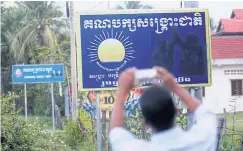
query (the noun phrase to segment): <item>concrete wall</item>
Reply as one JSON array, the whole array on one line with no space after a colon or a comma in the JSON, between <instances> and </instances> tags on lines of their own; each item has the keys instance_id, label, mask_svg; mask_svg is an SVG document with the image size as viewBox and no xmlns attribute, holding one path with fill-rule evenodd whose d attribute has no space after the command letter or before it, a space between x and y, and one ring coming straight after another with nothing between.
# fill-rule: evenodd
<instances>
[{"instance_id":1,"label":"concrete wall","mask_svg":"<svg viewBox=\"0 0 243 151\"><path fill-rule=\"evenodd\" d=\"M237 75L225 75L225 70L243 70L243 64L234 64L226 65L229 60L220 60L219 64L214 62L218 62L216 61L213 62L212 75L212 86L208 87L205 87L205 96L203 100L203 103L208 106L212 109L217 113L223 113L223 108L227 108L226 109L227 112L231 112L233 108L229 105L233 105L235 104L229 101L235 99L236 99L237 111L243 111L243 96L238 97L236 96L231 96L231 80L234 79L242 79L243 81L243 75L242 73Z\"/></svg>"}]
</instances>

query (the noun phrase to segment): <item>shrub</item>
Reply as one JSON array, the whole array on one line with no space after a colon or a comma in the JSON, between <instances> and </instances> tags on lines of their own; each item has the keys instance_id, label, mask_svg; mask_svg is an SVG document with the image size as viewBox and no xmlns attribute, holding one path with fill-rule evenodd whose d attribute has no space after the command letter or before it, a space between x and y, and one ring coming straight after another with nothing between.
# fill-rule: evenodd
<instances>
[{"instance_id":1,"label":"shrub","mask_svg":"<svg viewBox=\"0 0 243 151\"><path fill-rule=\"evenodd\" d=\"M83 136L81 131L80 130L77 122L72 120L68 121L64 127L64 131L62 135L63 135L65 143L70 146L73 147L77 146L80 143L84 140L84 136Z\"/></svg>"},{"instance_id":2,"label":"shrub","mask_svg":"<svg viewBox=\"0 0 243 151\"><path fill-rule=\"evenodd\" d=\"M47 130L43 130L38 137L37 137L34 151L71 151L71 147L65 144L64 140L63 142L63 137L64 139L63 133L59 132L53 133Z\"/></svg>"},{"instance_id":3,"label":"shrub","mask_svg":"<svg viewBox=\"0 0 243 151\"><path fill-rule=\"evenodd\" d=\"M64 126L64 130L61 134L65 143L73 148L77 148L77 146L81 146L79 145L83 143L87 143L91 142L91 137L89 134L87 139L86 137L85 137L79 126L80 126L78 122L77 121L69 120ZM80 120L81 118L82 123L86 130L87 134L91 131L91 125L92 127L91 121L89 116L85 111L81 110L79 110L78 113Z\"/></svg>"},{"instance_id":4,"label":"shrub","mask_svg":"<svg viewBox=\"0 0 243 151\"><path fill-rule=\"evenodd\" d=\"M40 126L38 119L34 120L36 121L29 122L18 118L20 111L21 113L21 109L20 108L17 112L13 112L14 104L13 105L11 100L16 99L20 96L9 93L8 95L2 95L1 98L1 140L2 146L1 151L52 151L56 150L61 151L71 151L71 149L61 140L65 137L61 134L63 133L58 132L54 134L48 130L44 130L45 126L46 125Z\"/></svg>"},{"instance_id":5,"label":"shrub","mask_svg":"<svg viewBox=\"0 0 243 151\"><path fill-rule=\"evenodd\" d=\"M185 130L187 129L187 116L184 114L179 114L178 116L177 114L176 120L176 124L180 126Z\"/></svg>"},{"instance_id":6,"label":"shrub","mask_svg":"<svg viewBox=\"0 0 243 151\"><path fill-rule=\"evenodd\" d=\"M81 108L78 112L78 117L81 119L84 126L86 128L87 132L91 132L92 128L92 124L91 119L87 112L82 109Z\"/></svg>"},{"instance_id":7,"label":"shrub","mask_svg":"<svg viewBox=\"0 0 243 151\"><path fill-rule=\"evenodd\" d=\"M125 120L125 127L138 138L143 139L150 139L152 133L151 129L147 130L146 131L144 120L142 115L141 110L137 109L135 109L134 108L133 113L130 117L126 117Z\"/></svg>"},{"instance_id":8,"label":"shrub","mask_svg":"<svg viewBox=\"0 0 243 151\"><path fill-rule=\"evenodd\" d=\"M2 150L5 151L18 151L33 150L35 145L36 139L39 135L41 130L37 123L33 123L31 124L26 121L20 121L18 120L18 116L21 111L21 109L20 108L17 112L13 112L14 103L13 105L11 100L19 98L18 97L20 96L9 93L9 94L4 96L3 94L1 97L1 136Z\"/></svg>"},{"instance_id":9,"label":"shrub","mask_svg":"<svg viewBox=\"0 0 243 151\"><path fill-rule=\"evenodd\" d=\"M126 117L125 120L125 127L135 135L136 137L141 139L144 138L148 140L149 140L152 134L152 130L150 129L146 130L143 128L145 128L143 124L143 118L140 110L139 109L135 109L131 117ZM178 114L176 118L176 124L180 126L185 130L186 130L187 124L187 116L183 114Z\"/></svg>"},{"instance_id":10,"label":"shrub","mask_svg":"<svg viewBox=\"0 0 243 151\"><path fill-rule=\"evenodd\" d=\"M228 134L224 134L222 137L221 145L220 147L220 151L239 151L240 149L241 143L241 139L240 135L234 135Z\"/></svg>"}]
</instances>

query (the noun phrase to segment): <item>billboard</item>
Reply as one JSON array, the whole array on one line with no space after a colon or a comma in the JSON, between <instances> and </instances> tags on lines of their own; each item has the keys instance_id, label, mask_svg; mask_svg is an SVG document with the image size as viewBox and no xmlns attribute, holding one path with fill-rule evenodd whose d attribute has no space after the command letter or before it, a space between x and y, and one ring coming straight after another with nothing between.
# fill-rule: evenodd
<instances>
[{"instance_id":1,"label":"billboard","mask_svg":"<svg viewBox=\"0 0 243 151\"><path fill-rule=\"evenodd\" d=\"M150 68L154 66L163 66L173 73L177 82L184 86L192 87L195 86L209 86L211 83L211 58L209 26L209 17L208 10L169 10L163 11L145 10L135 10L129 11L117 11L101 12L83 13L77 15L77 34L79 85L80 90L111 90L116 88L118 84L117 81L119 73L129 67L136 67L139 69ZM144 82L141 87L150 85L150 82Z\"/></svg>"},{"instance_id":2,"label":"billboard","mask_svg":"<svg viewBox=\"0 0 243 151\"><path fill-rule=\"evenodd\" d=\"M139 103L138 101L143 91L142 89L136 89L132 91L127 95L126 100L124 104L124 111L126 116L131 116L133 113L134 109L140 108L139 107ZM115 100L116 91L101 91L99 97L100 95L100 112L105 111L106 111L106 118L109 118L109 112L108 111L112 111ZM82 101L82 105L80 105L80 107L93 116L96 116L96 92L94 91L88 91L84 99Z\"/></svg>"},{"instance_id":3,"label":"billboard","mask_svg":"<svg viewBox=\"0 0 243 151\"><path fill-rule=\"evenodd\" d=\"M16 84L27 83L41 83L60 82L64 82L64 65L62 64L37 64L35 65L13 65L12 68L12 83Z\"/></svg>"}]
</instances>

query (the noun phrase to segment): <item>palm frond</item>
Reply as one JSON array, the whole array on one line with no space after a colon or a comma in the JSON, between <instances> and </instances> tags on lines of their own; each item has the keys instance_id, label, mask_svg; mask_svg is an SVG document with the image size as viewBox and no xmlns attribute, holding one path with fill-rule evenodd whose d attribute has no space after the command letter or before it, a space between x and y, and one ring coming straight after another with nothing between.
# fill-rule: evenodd
<instances>
[{"instance_id":1,"label":"palm frond","mask_svg":"<svg viewBox=\"0 0 243 151\"><path fill-rule=\"evenodd\" d=\"M15 34L14 34L12 39L11 42L11 51L15 52L14 53L15 58L19 58L17 59L22 60L26 52L26 48L30 46L26 46L28 45L33 41L34 37L32 37L36 31L36 29L35 25L32 21L28 23L28 24Z\"/></svg>"},{"instance_id":2,"label":"palm frond","mask_svg":"<svg viewBox=\"0 0 243 151\"><path fill-rule=\"evenodd\" d=\"M153 9L153 7L149 5L145 5L144 4L143 9Z\"/></svg>"},{"instance_id":3,"label":"palm frond","mask_svg":"<svg viewBox=\"0 0 243 151\"><path fill-rule=\"evenodd\" d=\"M138 1L125 1L124 3L125 7L119 6L121 5L116 6L117 11L118 10L123 9L152 9L153 7L149 5L144 5L140 3L142 2Z\"/></svg>"},{"instance_id":4,"label":"palm frond","mask_svg":"<svg viewBox=\"0 0 243 151\"><path fill-rule=\"evenodd\" d=\"M143 5L139 2L141 1L129 1L125 3L127 9L138 9L142 8Z\"/></svg>"},{"instance_id":5,"label":"palm frond","mask_svg":"<svg viewBox=\"0 0 243 151\"><path fill-rule=\"evenodd\" d=\"M117 11L118 10L120 10L125 9L121 6L120 5L116 6Z\"/></svg>"}]
</instances>

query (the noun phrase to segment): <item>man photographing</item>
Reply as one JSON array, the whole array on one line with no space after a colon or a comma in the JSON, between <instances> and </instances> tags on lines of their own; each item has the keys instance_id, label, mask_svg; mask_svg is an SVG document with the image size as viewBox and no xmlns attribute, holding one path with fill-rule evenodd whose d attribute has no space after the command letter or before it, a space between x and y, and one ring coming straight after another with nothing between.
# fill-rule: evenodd
<instances>
[{"instance_id":1,"label":"man photographing","mask_svg":"<svg viewBox=\"0 0 243 151\"><path fill-rule=\"evenodd\" d=\"M216 147L217 132L216 115L210 112L206 107L201 104L183 88L176 83L173 76L165 69L161 67L155 67L158 78L163 80L166 87L160 86L152 86L146 89L140 98L140 105L146 124L153 129L154 133L150 141L136 139L130 132L123 128L124 122L124 103L126 95L134 86L136 68L129 68L120 75L119 80L119 84L111 119L110 131L109 138L113 151L215 151ZM185 132L178 126L175 125L176 108L172 100L171 91L178 95L184 102L187 105L190 112L194 113L196 122L189 131Z\"/></svg>"}]
</instances>

